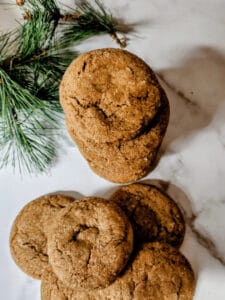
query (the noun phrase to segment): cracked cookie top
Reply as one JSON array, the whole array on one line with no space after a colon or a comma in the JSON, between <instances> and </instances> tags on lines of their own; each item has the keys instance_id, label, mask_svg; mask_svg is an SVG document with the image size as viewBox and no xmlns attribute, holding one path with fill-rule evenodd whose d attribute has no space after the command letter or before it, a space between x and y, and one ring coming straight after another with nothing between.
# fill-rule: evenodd
<instances>
[{"instance_id":1,"label":"cracked cookie top","mask_svg":"<svg viewBox=\"0 0 225 300\"><path fill-rule=\"evenodd\" d=\"M192 300L195 288L195 279L193 271L189 262L179 251L169 245L163 243L156 242L150 243L142 244L131 259L123 273L110 285L104 289L88 291L77 290L66 288L55 275L51 270L45 273L42 279L41 295L43 300L53 300L57 299L64 300L104 300L108 299L113 300L141 300L145 299L152 300Z\"/></svg>"},{"instance_id":2,"label":"cracked cookie top","mask_svg":"<svg viewBox=\"0 0 225 300\"><path fill-rule=\"evenodd\" d=\"M106 286L115 280L115 279L125 266L133 249L133 235L132 228L126 216L118 206L105 200L100 198L91 197L82 199L71 204L60 213L55 220L55 224L49 229L48 246L49 261L53 270L59 279L67 286L71 288L81 288L92 289L101 288Z\"/></svg>"},{"instance_id":3,"label":"cracked cookie top","mask_svg":"<svg viewBox=\"0 0 225 300\"><path fill-rule=\"evenodd\" d=\"M195 280L194 273L189 262L181 253L171 246L167 244L156 242L152 243L147 243L142 245L124 275L119 278L118 282L115 282L115 286L108 289L104 296L110 295L110 299L127 299L140 300L144 299L155 300L192 300L193 298L195 286ZM101 300L105 298L96 297L91 299ZM116 292L119 296L119 291L122 298L116 297Z\"/></svg>"},{"instance_id":4,"label":"cracked cookie top","mask_svg":"<svg viewBox=\"0 0 225 300\"><path fill-rule=\"evenodd\" d=\"M147 64L135 55L123 50L121 49L104 49L94 50L83 54L73 61L66 71L63 77L60 88L60 101L67 118L76 128L76 134L99 142L112 142L120 140L129 140L134 139L147 129L154 120L161 105L162 90L153 72Z\"/></svg>"},{"instance_id":5,"label":"cracked cookie top","mask_svg":"<svg viewBox=\"0 0 225 300\"><path fill-rule=\"evenodd\" d=\"M151 185L136 183L119 188L111 197L110 200L120 206L128 217L134 229L134 236L136 240L144 242L158 241L167 243L175 247L179 247L183 240L185 232L185 223L181 212L178 206L170 197L155 186Z\"/></svg>"},{"instance_id":6,"label":"cracked cookie top","mask_svg":"<svg viewBox=\"0 0 225 300\"><path fill-rule=\"evenodd\" d=\"M46 246L47 241L46 236L46 232L56 214L70 203L74 201L74 198L58 194L53 195L47 195L34 200L28 203L21 211L16 218L13 224L10 236L10 247L12 256L19 267L30 276L40 279L44 270L48 264L48 258Z\"/></svg>"}]
</instances>

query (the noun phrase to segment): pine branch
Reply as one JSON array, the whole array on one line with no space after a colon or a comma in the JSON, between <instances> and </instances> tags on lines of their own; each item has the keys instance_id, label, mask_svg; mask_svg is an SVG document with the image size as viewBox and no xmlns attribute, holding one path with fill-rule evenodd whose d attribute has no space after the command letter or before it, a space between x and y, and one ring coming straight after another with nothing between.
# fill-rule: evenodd
<instances>
[{"instance_id":1,"label":"pine branch","mask_svg":"<svg viewBox=\"0 0 225 300\"><path fill-rule=\"evenodd\" d=\"M96 35L108 33L122 48L126 47L126 42L125 38L121 39L117 36L117 32L121 30L121 27L112 16L110 12L107 12L102 3L98 0L94 0L94 5L87 1L81 1L77 2L75 8L65 9L61 14L59 8L54 0L48 0L50 1L42 0L37 1L35 0L26 0L23 7L24 11L33 11L38 10L42 12L48 12L48 17L49 21L54 23L55 28L59 25L62 31L62 43L64 47L67 47L75 44L76 43ZM30 17L29 13L25 14L28 18Z\"/></svg>"},{"instance_id":2,"label":"pine branch","mask_svg":"<svg viewBox=\"0 0 225 300\"><path fill-rule=\"evenodd\" d=\"M81 1L77 3L76 8L72 9L64 13L62 17L62 21L60 24L64 26L63 33L64 45L70 45L84 39L97 35L106 33L110 34L122 48L126 47L126 41L123 39L119 39L116 32L120 30L120 27L117 23L113 18L110 12L106 11L103 5L99 0L95 0L95 7L90 2L86 1Z\"/></svg>"},{"instance_id":3,"label":"pine branch","mask_svg":"<svg viewBox=\"0 0 225 300\"><path fill-rule=\"evenodd\" d=\"M38 32L43 33L43 38L45 32L49 34L46 37L46 41L50 41L54 37L55 31L58 25L59 20L61 16L59 7L57 5L55 0L26 0L22 6L21 7L24 12L24 19L33 20L34 23L38 18L43 18L42 22L39 24L41 24L41 29L43 29ZM40 37L40 42L42 42L45 40ZM43 24L45 27L46 31L42 28ZM38 23L35 24L38 25Z\"/></svg>"},{"instance_id":4,"label":"pine branch","mask_svg":"<svg viewBox=\"0 0 225 300\"><path fill-rule=\"evenodd\" d=\"M94 6L87 1L79 2L74 9L61 12L55 0L16 0L17 5L22 9L25 22L15 30L0 36L0 158L1 156L0 167L11 165L19 167L20 172L36 173L45 171L52 163L56 154L54 135L58 134L62 112L59 102L58 89L61 78L67 67L77 54L68 48L90 37L104 33L108 33L123 47L126 43L117 37L118 25L113 19L111 14L107 12L99 0L95 0Z\"/></svg>"},{"instance_id":5,"label":"pine branch","mask_svg":"<svg viewBox=\"0 0 225 300\"><path fill-rule=\"evenodd\" d=\"M61 108L58 99L58 92L59 82L63 73L68 65L74 57L74 52L62 51L50 36L54 28L47 20L48 12L34 11L26 23L17 30L13 40L10 33L1 38L0 43L0 98L1 102L0 109L0 135L1 167L11 164L18 167L21 172L35 173L45 171L54 160L56 152L53 134L59 128ZM12 49L9 55L8 49Z\"/></svg>"},{"instance_id":6,"label":"pine branch","mask_svg":"<svg viewBox=\"0 0 225 300\"><path fill-rule=\"evenodd\" d=\"M42 12L48 12L50 16L60 16L60 10L58 6L57 5L55 0L22 0L22 2L20 6L22 6L23 9L27 9L32 11L37 10L38 10ZM53 18L56 19L55 17Z\"/></svg>"},{"instance_id":7,"label":"pine branch","mask_svg":"<svg viewBox=\"0 0 225 300\"><path fill-rule=\"evenodd\" d=\"M58 88L61 78L65 71L67 67L77 54L76 52L68 51L63 52L54 47L40 54L18 62L12 65L9 73L13 79L20 83L24 83L29 90L34 95L41 99L46 99L49 101L54 101L59 107L58 94ZM53 86L55 90L55 98L49 97L50 94L53 95ZM48 89L52 92L49 94Z\"/></svg>"},{"instance_id":8,"label":"pine branch","mask_svg":"<svg viewBox=\"0 0 225 300\"><path fill-rule=\"evenodd\" d=\"M0 76L1 80L0 89L1 108L0 131L0 147L2 155L1 160L2 167L10 163L13 165L17 164L20 170L20 171L37 172L41 172L45 170L47 165L51 163L55 155L55 151L54 142L50 134L53 129L57 129L59 116L55 111L55 107L46 101L41 101L30 93L27 89L25 89L12 80L1 68L0 70Z\"/></svg>"}]
</instances>

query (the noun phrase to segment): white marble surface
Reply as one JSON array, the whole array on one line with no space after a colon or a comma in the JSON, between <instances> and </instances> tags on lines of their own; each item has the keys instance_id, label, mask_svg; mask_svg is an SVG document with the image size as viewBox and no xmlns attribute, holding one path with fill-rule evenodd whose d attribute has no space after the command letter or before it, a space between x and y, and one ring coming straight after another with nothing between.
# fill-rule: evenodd
<instances>
[{"instance_id":1,"label":"white marble surface","mask_svg":"<svg viewBox=\"0 0 225 300\"><path fill-rule=\"evenodd\" d=\"M193 266L197 280L195 300L225 300L225 294L225 106L225 0L219 0L113 0L105 0L104 3L111 8L112 12L134 26L135 32L131 34L128 49L137 54L150 64L156 72L169 97L171 108L171 118L167 134L161 149L162 156L155 170L145 178L161 185L183 207L188 225L184 243L181 250L188 258ZM60 151L60 156L48 175L23 179L7 170L0 170L0 299L9 300L33 300L40 299L39 287L40 282L27 277L14 263L10 256L8 242L10 228L13 220L21 208L32 199L46 193L56 191L76 191L84 195L98 195L103 196L109 193L115 185L100 178L91 172L86 163L72 143L68 142ZM7 11L0 5L0 30L14 26L17 12L13 6ZM84 42L80 50L85 50L115 45L107 35Z\"/></svg>"}]
</instances>

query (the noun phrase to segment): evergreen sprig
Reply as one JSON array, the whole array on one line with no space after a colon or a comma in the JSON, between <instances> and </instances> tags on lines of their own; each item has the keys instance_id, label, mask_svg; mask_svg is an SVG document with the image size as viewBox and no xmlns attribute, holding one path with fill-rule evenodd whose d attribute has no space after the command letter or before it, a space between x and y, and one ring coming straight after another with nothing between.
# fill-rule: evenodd
<instances>
[{"instance_id":1,"label":"evergreen sprig","mask_svg":"<svg viewBox=\"0 0 225 300\"><path fill-rule=\"evenodd\" d=\"M111 35L121 47L125 47L126 43L124 39L119 39L115 32L122 31L122 27L114 20L110 12L107 12L99 0L95 0L96 7L92 6L89 2L83 1L78 3L75 9L70 9L67 13L66 11L62 18L62 22L61 24L65 26L63 30L63 36L65 44L69 45L82 39L88 38L100 34L107 33Z\"/></svg>"},{"instance_id":2,"label":"evergreen sprig","mask_svg":"<svg viewBox=\"0 0 225 300\"><path fill-rule=\"evenodd\" d=\"M61 78L65 70L77 53L69 48L89 37L108 32L122 47L125 43L119 39L116 33L119 27L113 19L110 13L105 10L102 4L98 0L92 5L87 1L79 2L74 9L65 8L61 11L55 0L16 0L23 12L24 22L13 31L0 36L0 160L0 167L4 167L10 164L14 167L18 167L21 173L36 173L46 171L56 156L55 135L60 136L60 120L62 119L61 108L59 104L58 89Z\"/></svg>"},{"instance_id":3,"label":"evergreen sprig","mask_svg":"<svg viewBox=\"0 0 225 300\"><path fill-rule=\"evenodd\" d=\"M1 86L0 91L1 107L0 148L3 154L3 158L1 162L1 167L10 164L18 166L21 172L25 169L29 172L44 171L51 161L55 154L55 150L53 140L49 133L58 126L56 121L58 117L54 105L47 101L42 101L33 95L26 89L22 87L10 78L4 70L0 69Z\"/></svg>"}]
</instances>

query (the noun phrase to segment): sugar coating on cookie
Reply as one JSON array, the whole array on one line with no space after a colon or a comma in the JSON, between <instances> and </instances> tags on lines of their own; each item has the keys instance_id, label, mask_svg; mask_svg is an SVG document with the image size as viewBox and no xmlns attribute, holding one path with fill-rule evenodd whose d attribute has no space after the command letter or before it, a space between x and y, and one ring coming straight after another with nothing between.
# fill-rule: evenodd
<instances>
[{"instance_id":1,"label":"sugar coating on cookie","mask_svg":"<svg viewBox=\"0 0 225 300\"><path fill-rule=\"evenodd\" d=\"M98 49L83 54L73 61L66 71L63 77L60 88L60 100L63 108L70 122L76 125L77 135L92 139L97 142L111 142L121 140L129 140L134 138L144 130L147 125L151 123L161 106L161 90L155 75L146 63L135 55L124 50L116 49Z\"/></svg>"},{"instance_id":2,"label":"sugar coating on cookie","mask_svg":"<svg viewBox=\"0 0 225 300\"><path fill-rule=\"evenodd\" d=\"M110 285L107 288L88 291L76 290L66 288L53 272L46 273L42 281L42 300L53 300L57 299L64 300L104 300L108 299L113 300L141 300L145 299L152 300L192 300L194 295L195 287L195 277L191 266L187 259L177 250L169 245L164 243L155 242L151 243L142 244L130 261L127 267L119 277Z\"/></svg>"},{"instance_id":3,"label":"sugar coating on cookie","mask_svg":"<svg viewBox=\"0 0 225 300\"><path fill-rule=\"evenodd\" d=\"M155 186L151 185L136 183L119 188L110 198L110 201L114 202L120 206L128 217L133 227L135 239L138 241L146 242L151 241L159 241L167 243L175 247L179 247L183 240L185 232L185 223L181 212L178 206L170 197Z\"/></svg>"},{"instance_id":4,"label":"sugar coating on cookie","mask_svg":"<svg viewBox=\"0 0 225 300\"><path fill-rule=\"evenodd\" d=\"M71 288L83 288L92 289L104 287L111 283L125 267L133 248L133 234L132 227L124 213L118 206L100 198L90 197L75 202L70 205L60 214L56 217L55 224L51 228L48 240L48 247L49 261L53 270L59 279L67 286Z\"/></svg>"},{"instance_id":5,"label":"sugar coating on cookie","mask_svg":"<svg viewBox=\"0 0 225 300\"><path fill-rule=\"evenodd\" d=\"M70 203L74 201L74 198L64 195L57 194L53 195L47 195L34 200L28 203L21 211L16 218L11 229L10 240L10 247L12 256L17 265L27 274L35 278L40 279L44 270L48 264L48 257L46 245L47 241L46 235L47 235L48 228L51 224L56 214Z\"/></svg>"}]
</instances>

